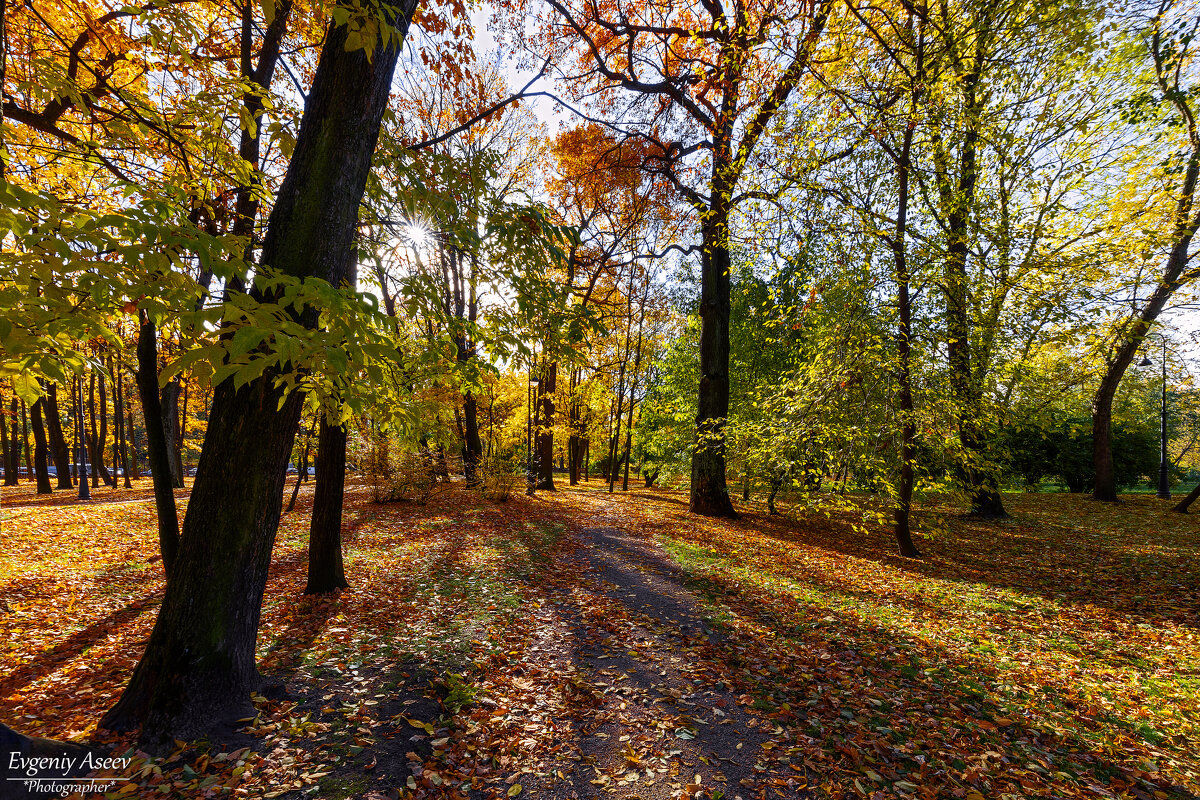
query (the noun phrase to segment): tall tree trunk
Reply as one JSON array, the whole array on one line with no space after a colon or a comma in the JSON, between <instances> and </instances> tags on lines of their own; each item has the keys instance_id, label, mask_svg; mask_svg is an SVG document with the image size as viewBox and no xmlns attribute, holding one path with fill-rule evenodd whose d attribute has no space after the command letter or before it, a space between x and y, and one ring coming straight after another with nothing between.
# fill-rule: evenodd
<instances>
[{"instance_id":1,"label":"tall tree trunk","mask_svg":"<svg viewBox=\"0 0 1200 800\"><path fill-rule=\"evenodd\" d=\"M922 26L917 42L910 111L914 116L905 127L897 161L898 199L894 233L890 240L894 263L894 276L897 286L898 325L894 340L897 356L898 399L901 419L901 468L894 515L894 533L901 555L913 558L921 557L911 535L911 508L915 482L916 438L916 421L911 376L912 314L910 288L911 279L906 257L907 218L912 147L915 128L915 118L924 81L924 30ZM910 31L914 14L909 10Z\"/></svg>"},{"instance_id":2,"label":"tall tree trunk","mask_svg":"<svg viewBox=\"0 0 1200 800\"><path fill-rule=\"evenodd\" d=\"M254 656L263 592L280 513L285 469L303 403L299 391L282 398L272 369L238 389L228 378L216 387L200 463L183 528L177 562L146 650L118 704L101 720L101 727L129 729L141 725L144 739L195 738L222 720L247 714L250 691L260 683ZM347 49L347 27L331 24L324 43L289 166L279 189L262 246L261 262L283 275L299 278L315 276L340 285L353 244L358 214L399 51L397 37L379 38L374 54ZM404 34L415 11L415 0L406 0L396 24ZM305 311L301 321L310 328L318 322L316 309Z\"/></svg>"},{"instance_id":3,"label":"tall tree trunk","mask_svg":"<svg viewBox=\"0 0 1200 800\"><path fill-rule=\"evenodd\" d=\"M3 447L4 467L4 478L3 485L11 486L18 485L18 460L16 456L17 430L17 400L15 396L11 402L10 411L5 412L0 408L0 443ZM8 426L9 420L12 424L11 437Z\"/></svg>"},{"instance_id":4,"label":"tall tree trunk","mask_svg":"<svg viewBox=\"0 0 1200 800\"><path fill-rule=\"evenodd\" d=\"M103 452L98 452L97 433L97 425L95 405L96 376L93 370L89 377L88 401L87 405L88 415L88 426L89 434L86 438L91 477L91 488L98 488L100 479L100 469L103 469Z\"/></svg>"},{"instance_id":5,"label":"tall tree trunk","mask_svg":"<svg viewBox=\"0 0 1200 800\"><path fill-rule=\"evenodd\" d=\"M123 374L118 361L110 360L110 371L113 375L115 391L114 416L117 442L119 443L118 461L124 480L124 488L131 488L129 453L128 439L129 435L125 420L125 395ZM115 364L116 369L112 369Z\"/></svg>"},{"instance_id":6,"label":"tall tree trunk","mask_svg":"<svg viewBox=\"0 0 1200 800\"><path fill-rule=\"evenodd\" d=\"M967 262L969 253L970 221L975 198L978 173L979 118L983 103L979 90L982 55L977 51L973 67L962 80L963 104L966 123L959 159L959 177L957 187L951 189L943 184L942 194L948 210L946 218L947 248L943 286L946 306L945 310L949 375L962 453L958 469L974 515L989 517L1007 517L989 459L989 438L982 412L982 390L976 373L979 369L972 351L972 306Z\"/></svg>"},{"instance_id":7,"label":"tall tree trunk","mask_svg":"<svg viewBox=\"0 0 1200 800\"><path fill-rule=\"evenodd\" d=\"M50 449L57 472L57 483L59 489L69 489L73 488L71 477L71 463L70 450L65 438L62 427L61 416L58 400L58 388L56 383L50 382L47 389L46 402L44 408Z\"/></svg>"},{"instance_id":8,"label":"tall tree trunk","mask_svg":"<svg viewBox=\"0 0 1200 800\"><path fill-rule=\"evenodd\" d=\"M581 407L578 395L580 379L580 368L572 367L570 379L568 413L568 424L570 432L568 440L568 463L569 485L574 486L579 483L580 475L580 464L582 456L582 440L580 428Z\"/></svg>"},{"instance_id":9,"label":"tall tree trunk","mask_svg":"<svg viewBox=\"0 0 1200 800\"><path fill-rule=\"evenodd\" d=\"M34 449L34 470L37 494L52 494L53 490L48 470L48 449L47 439L43 424L43 398L39 398L31 407L32 426L35 444Z\"/></svg>"},{"instance_id":10,"label":"tall tree trunk","mask_svg":"<svg viewBox=\"0 0 1200 800\"><path fill-rule=\"evenodd\" d=\"M558 366L557 362L550 362L542 371L542 375L537 391L540 404L540 424L537 431L536 444L538 455L537 489L556 491L553 474L554 446L553 428L555 417L555 396Z\"/></svg>"},{"instance_id":11,"label":"tall tree trunk","mask_svg":"<svg viewBox=\"0 0 1200 800\"><path fill-rule=\"evenodd\" d=\"M650 285L648 279L640 303L637 341L631 378L629 394L628 420L626 427L626 437L624 467L622 483L622 489L627 492L629 488L629 464L631 456L635 405L636 405L635 395L639 381L643 348L645 315Z\"/></svg>"},{"instance_id":12,"label":"tall tree trunk","mask_svg":"<svg viewBox=\"0 0 1200 800\"><path fill-rule=\"evenodd\" d=\"M158 382L157 333L155 323L142 311L136 349L137 361L136 380L145 423L148 457L151 473L156 507L158 537L165 573L170 581L179 547L179 529L178 516L169 469L169 456Z\"/></svg>"},{"instance_id":13,"label":"tall tree trunk","mask_svg":"<svg viewBox=\"0 0 1200 800\"><path fill-rule=\"evenodd\" d=\"M115 457L113 464L113 470L111 474L104 465L103 452L107 442L108 432L108 408L106 380L104 374L100 373L98 377L100 427L97 439L97 449L100 454L100 466L102 479L106 485L116 488L117 484L115 472L116 468Z\"/></svg>"},{"instance_id":14,"label":"tall tree trunk","mask_svg":"<svg viewBox=\"0 0 1200 800\"><path fill-rule=\"evenodd\" d=\"M81 375L75 382L73 402L75 413L77 472L78 498L83 499L90 499L91 495L88 483L90 470L88 460L87 450L88 432L85 424L83 388L83 379Z\"/></svg>"},{"instance_id":15,"label":"tall tree trunk","mask_svg":"<svg viewBox=\"0 0 1200 800\"><path fill-rule=\"evenodd\" d=\"M464 439L463 457L464 461L464 472L467 484L471 486L478 486L481 480L478 470L483 448L479 433L477 404L475 394L469 390L463 395Z\"/></svg>"},{"instance_id":16,"label":"tall tree trunk","mask_svg":"<svg viewBox=\"0 0 1200 800\"><path fill-rule=\"evenodd\" d=\"M725 432L729 408L729 383L730 265L728 224L731 187L726 185L719 172L727 167L718 163L722 159L714 157L713 204L702 224L703 248L701 256L700 341L700 369L695 440L691 464L690 511L701 515L734 518L738 517L729 497L726 479L726 449Z\"/></svg>"},{"instance_id":17,"label":"tall tree trunk","mask_svg":"<svg viewBox=\"0 0 1200 800\"><path fill-rule=\"evenodd\" d=\"M21 404L22 418L22 429L21 444L23 451L27 476L34 477L34 469L32 461L32 449L30 445L28 409L26 404L23 400Z\"/></svg>"},{"instance_id":18,"label":"tall tree trunk","mask_svg":"<svg viewBox=\"0 0 1200 800\"><path fill-rule=\"evenodd\" d=\"M133 405L130 401L126 406L127 439L129 448L130 460L129 465L135 479L141 479L140 468L138 458L138 447L136 429L134 425ZM135 389L136 387L136 373L135 375Z\"/></svg>"},{"instance_id":19,"label":"tall tree trunk","mask_svg":"<svg viewBox=\"0 0 1200 800\"><path fill-rule=\"evenodd\" d=\"M311 519L308 555L308 576L304 594L321 594L348 587L344 572L341 531L344 490L347 435L344 427L330 424L323 416L320 423L313 508Z\"/></svg>"}]
</instances>

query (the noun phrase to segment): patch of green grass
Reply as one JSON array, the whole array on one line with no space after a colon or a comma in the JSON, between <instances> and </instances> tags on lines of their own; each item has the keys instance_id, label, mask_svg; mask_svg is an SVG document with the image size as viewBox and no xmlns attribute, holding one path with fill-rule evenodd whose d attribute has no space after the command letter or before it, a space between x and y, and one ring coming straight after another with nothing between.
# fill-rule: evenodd
<instances>
[{"instance_id":1,"label":"patch of green grass","mask_svg":"<svg viewBox=\"0 0 1200 800\"><path fill-rule=\"evenodd\" d=\"M351 800L358 797L365 792L369 782L365 776L327 776L319 781L320 797L324 800Z\"/></svg>"}]
</instances>

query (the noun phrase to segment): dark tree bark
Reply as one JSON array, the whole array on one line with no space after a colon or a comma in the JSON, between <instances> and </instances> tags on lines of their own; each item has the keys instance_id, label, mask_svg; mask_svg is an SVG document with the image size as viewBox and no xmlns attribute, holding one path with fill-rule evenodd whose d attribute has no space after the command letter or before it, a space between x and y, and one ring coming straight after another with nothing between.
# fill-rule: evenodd
<instances>
[{"instance_id":1,"label":"dark tree bark","mask_svg":"<svg viewBox=\"0 0 1200 800\"><path fill-rule=\"evenodd\" d=\"M105 468L103 461L103 454L108 436L108 406L106 380L102 372L98 377L100 426L97 438L97 449L100 454L100 468L102 472L102 479L106 485L116 488L117 482L115 473L117 464L114 455L113 468L111 472Z\"/></svg>"},{"instance_id":2,"label":"dark tree bark","mask_svg":"<svg viewBox=\"0 0 1200 800\"><path fill-rule=\"evenodd\" d=\"M958 468L961 481L970 498L971 514L986 517L1007 517L992 469L988 465L988 437L982 415L982 391L976 372L976 357L972 350L972 306L967 262L969 251L971 213L974 204L978 175L979 120L984 102L980 87L982 76L983 45L981 38L976 44L974 59L961 82L962 100L966 122L959 156L957 185L952 187L944 156L939 158L939 190L946 213L946 255L943 284L949 375L962 454ZM934 138L941 154L942 147L940 135L935 129Z\"/></svg>"},{"instance_id":3,"label":"dark tree bark","mask_svg":"<svg viewBox=\"0 0 1200 800\"><path fill-rule=\"evenodd\" d=\"M31 407L32 426L35 444L33 458L37 494L52 494L53 489L48 470L48 458L49 450L46 435L43 424L43 399L39 398Z\"/></svg>"},{"instance_id":4,"label":"dark tree bark","mask_svg":"<svg viewBox=\"0 0 1200 800\"><path fill-rule=\"evenodd\" d=\"M130 457L129 466L135 480L141 478L140 468L138 458L138 445L136 431L134 424L133 405L131 401L126 404L126 414L127 436ZM135 373L135 389L137 375Z\"/></svg>"},{"instance_id":5,"label":"dark tree bark","mask_svg":"<svg viewBox=\"0 0 1200 800\"><path fill-rule=\"evenodd\" d=\"M27 475L33 478L34 470L32 459L32 449L29 443L30 439L28 407L26 403L22 400L21 405L22 433L21 436L21 446L23 453Z\"/></svg>"},{"instance_id":6,"label":"dark tree bark","mask_svg":"<svg viewBox=\"0 0 1200 800\"><path fill-rule=\"evenodd\" d=\"M728 201L732 188L727 185L714 164L713 189L715 201L710 215L703 224L703 251L701 256L700 341L700 370L695 441L691 465L690 511L697 514L729 518L738 518L729 497L726 479L726 452L725 429L729 407L729 385L730 263L728 244Z\"/></svg>"},{"instance_id":7,"label":"dark tree bark","mask_svg":"<svg viewBox=\"0 0 1200 800\"><path fill-rule=\"evenodd\" d=\"M145 422L147 447L156 507L158 535L165 573L169 583L179 547L179 529L178 516L169 469L169 456L158 382L157 328L143 311L141 315L136 349L137 369L135 376Z\"/></svg>"},{"instance_id":8,"label":"dark tree bark","mask_svg":"<svg viewBox=\"0 0 1200 800\"><path fill-rule=\"evenodd\" d=\"M584 450L584 444L582 418L582 406L578 394L580 386L581 371L579 367L573 367L571 371L570 384L570 399L568 407L568 424L570 432L568 440L568 462L569 484L573 486L579 483Z\"/></svg>"},{"instance_id":9,"label":"dark tree bark","mask_svg":"<svg viewBox=\"0 0 1200 800\"><path fill-rule=\"evenodd\" d=\"M464 461L464 472L468 486L478 486L481 480L478 469L481 458L483 447L479 432L477 402L474 393L468 390L463 397L464 437L463 457Z\"/></svg>"},{"instance_id":10,"label":"dark tree bark","mask_svg":"<svg viewBox=\"0 0 1200 800\"><path fill-rule=\"evenodd\" d=\"M95 409L95 394L96 378L93 371L89 377L88 400L87 405L89 434L85 437L91 476L91 485L93 489L98 488L100 479L100 471L104 468L102 451L98 453L97 436L97 423Z\"/></svg>"},{"instance_id":11,"label":"dark tree bark","mask_svg":"<svg viewBox=\"0 0 1200 800\"><path fill-rule=\"evenodd\" d=\"M87 452L88 431L85 422L83 390L83 380L82 376L76 379L73 400L76 432L75 439L75 450L78 461L77 466L77 472L78 498L83 499L90 499L91 495L88 483L90 469Z\"/></svg>"},{"instance_id":12,"label":"dark tree bark","mask_svg":"<svg viewBox=\"0 0 1200 800\"><path fill-rule=\"evenodd\" d=\"M303 401L298 391L283 399L271 371L237 389L229 379L216 386L209 422L174 570L147 648L118 704L101 720L101 727L126 729L140 726L145 739L195 738L223 719L247 715L250 691L260 684L254 651L268 566L280 515L285 470ZM346 49L347 28L331 24L322 49L289 166L278 192L262 247L261 261L283 275L299 278L315 276L340 285L354 238L358 214L398 55L396 36L385 46L381 37L374 53ZM415 0L406 0L397 26L405 33L415 10ZM300 320L310 327L317 323L317 310L309 309Z\"/></svg>"},{"instance_id":13,"label":"dark tree bark","mask_svg":"<svg viewBox=\"0 0 1200 800\"><path fill-rule=\"evenodd\" d=\"M57 472L57 483L59 489L69 489L73 488L71 476L71 463L70 450L65 438L62 427L61 416L58 400L58 385L52 382L48 385L44 410L50 449Z\"/></svg>"},{"instance_id":14,"label":"dark tree bark","mask_svg":"<svg viewBox=\"0 0 1200 800\"><path fill-rule=\"evenodd\" d=\"M18 485L18 460L16 456L16 448L17 426L16 421L17 401L14 397L11 403L11 411L7 412L0 408L0 443L3 447L4 473L3 486ZM12 431L10 436L8 422L11 418L12 424Z\"/></svg>"},{"instance_id":15,"label":"dark tree bark","mask_svg":"<svg viewBox=\"0 0 1200 800\"><path fill-rule=\"evenodd\" d=\"M128 437L128 432L125 421L125 398L123 372L119 367L119 363L110 358L110 371L114 377L114 418L116 433L114 456L124 478L124 488L131 488ZM118 369L113 369L114 364Z\"/></svg>"},{"instance_id":16,"label":"dark tree bark","mask_svg":"<svg viewBox=\"0 0 1200 800\"><path fill-rule=\"evenodd\" d=\"M1191 492L1170 509L1175 512L1184 514L1188 513L1190 507L1200 496L1200 485L1197 485Z\"/></svg>"},{"instance_id":17,"label":"dark tree bark","mask_svg":"<svg viewBox=\"0 0 1200 800\"><path fill-rule=\"evenodd\" d=\"M323 417L320 424L313 508L311 519L308 558L308 577L304 594L322 594L348 587L344 571L341 532L345 474L347 433L344 427L331 424Z\"/></svg>"},{"instance_id":18,"label":"dark tree bark","mask_svg":"<svg viewBox=\"0 0 1200 800\"><path fill-rule=\"evenodd\" d=\"M894 231L889 241L893 254L895 279L897 286L898 325L894 340L897 357L898 400L901 420L901 468L894 515L894 534L902 556L918 559L921 555L911 536L911 508L915 482L916 440L916 420L911 375L912 307L910 291L911 278L906 256L907 214L909 203L911 160L916 116L924 81L924 31L923 25L915 46L915 65L910 108L913 118L904 128L899 154L891 151L896 165L898 188L897 212ZM912 7L907 7L910 33L914 15Z\"/></svg>"}]
</instances>

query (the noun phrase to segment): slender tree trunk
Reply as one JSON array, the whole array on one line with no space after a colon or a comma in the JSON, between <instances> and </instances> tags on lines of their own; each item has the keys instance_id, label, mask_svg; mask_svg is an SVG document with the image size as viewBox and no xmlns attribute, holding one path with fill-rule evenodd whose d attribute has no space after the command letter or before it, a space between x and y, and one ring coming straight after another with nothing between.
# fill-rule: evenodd
<instances>
[{"instance_id":1,"label":"slender tree trunk","mask_svg":"<svg viewBox=\"0 0 1200 800\"><path fill-rule=\"evenodd\" d=\"M144 739L195 738L226 718L246 716L250 691L261 683L254 657L263 593L280 514L284 476L302 405L299 391L283 398L272 369L238 389L229 378L217 386L175 568L146 650L119 702L101 721L101 727L126 729L141 726ZM283 275L299 278L315 276L340 285L353 244L358 214L398 55L397 37L379 38L374 54L347 50L347 27L332 24L325 39L288 170L279 189L262 246L261 261ZM406 0L398 23L405 33L415 10L415 0ZM300 321L314 327L319 314L310 308Z\"/></svg>"},{"instance_id":2,"label":"slender tree trunk","mask_svg":"<svg viewBox=\"0 0 1200 800\"><path fill-rule=\"evenodd\" d=\"M33 460L37 494L53 494L53 489L48 470L48 457L49 451L46 434L44 429L42 412L44 399L40 397L31 407L32 426L35 444Z\"/></svg>"},{"instance_id":3,"label":"slender tree trunk","mask_svg":"<svg viewBox=\"0 0 1200 800\"><path fill-rule=\"evenodd\" d=\"M321 594L348 587L344 572L341 531L345 473L347 433L344 427L329 424L323 417L320 423L313 508L311 519L308 558L308 578L304 594Z\"/></svg>"},{"instance_id":4,"label":"slender tree trunk","mask_svg":"<svg viewBox=\"0 0 1200 800\"><path fill-rule=\"evenodd\" d=\"M911 512L915 478L916 442L916 425L911 376L912 311L910 291L910 275L906 257L907 218L912 146L915 128L915 117L924 80L924 35L923 26L917 42L914 83L911 89L911 111L913 117L905 128L897 164L898 194L897 212L894 232L890 242L894 261L894 276L897 286L898 325L894 340L897 356L898 397L901 421L901 466L894 517L894 534L902 556L914 558L921 556L911 536ZM909 21L911 26L913 16L910 11Z\"/></svg>"},{"instance_id":5,"label":"slender tree trunk","mask_svg":"<svg viewBox=\"0 0 1200 800\"><path fill-rule=\"evenodd\" d=\"M128 489L132 487L130 475L129 446L128 442L130 431L126 426L125 395L123 373L117 362L115 371L110 368L114 376L115 386L115 399L114 414L117 439L119 446L119 462L124 479L124 488Z\"/></svg>"},{"instance_id":6,"label":"slender tree trunk","mask_svg":"<svg viewBox=\"0 0 1200 800\"><path fill-rule=\"evenodd\" d=\"M29 418L27 405L23 400L21 404L22 418L22 435L21 440L27 476L34 477L34 469L32 459L32 449L30 446Z\"/></svg>"},{"instance_id":7,"label":"slender tree trunk","mask_svg":"<svg viewBox=\"0 0 1200 800\"><path fill-rule=\"evenodd\" d=\"M58 388L56 383L51 382L48 386L45 406L44 408L50 448L57 472L57 483L59 489L69 489L73 488L71 476L71 463L70 450L65 438L62 427L61 414L58 401Z\"/></svg>"},{"instance_id":8,"label":"slender tree trunk","mask_svg":"<svg viewBox=\"0 0 1200 800\"><path fill-rule=\"evenodd\" d=\"M568 407L568 422L570 433L568 440L568 463L569 485L574 486L578 484L580 479L580 470L583 450L580 426L581 411L579 397L580 371L579 367L573 367L571 371L569 392L570 396Z\"/></svg>"},{"instance_id":9,"label":"slender tree trunk","mask_svg":"<svg viewBox=\"0 0 1200 800\"><path fill-rule=\"evenodd\" d=\"M556 491L553 474L554 460L554 443L553 428L556 410L554 397L556 389L558 362L550 362L542 372L542 377L537 390L540 406L540 424L537 430L536 445L538 456L538 490Z\"/></svg>"},{"instance_id":10,"label":"slender tree trunk","mask_svg":"<svg viewBox=\"0 0 1200 800\"><path fill-rule=\"evenodd\" d=\"M629 488L629 464L631 456L635 405L635 395L638 386L641 366L646 306L650 285L648 280L640 304L637 341L631 378L629 396L628 419L626 427L626 443L625 448L624 471L622 482L622 489L627 492Z\"/></svg>"},{"instance_id":11,"label":"slender tree trunk","mask_svg":"<svg viewBox=\"0 0 1200 800\"><path fill-rule=\"evenodd\" d=\"M78 495L79 499L91 499L91 493L88 483L90 471L87 452L88 432L85 424L83 388L83 380L82 376L77 379L73 399L75 410L76 444L76 452L78 460L77 475Z\"/></svg>"},{"instance_id":12,"label":"slender tree trunk","mask_svg":"<svg viewBox=\"0 0 1200 800\"><path fill-rule=\"evenodd\" d=\"M103 468L103 452L98 452L97 435L97 425L95 403L96 375L92 371L89 378L88 399L87 405L88 415L88 426L89 434L86 439L88 455L88 459L91 465L90 471L91 475L91 488L98 489L100 478L100 472Z\"/></svg>"},{"instance_id":13,"label":"slender tree trunk","mask_svg":"<svg viewBox=\"0 0 1200 800\"><path fill-rule=\"evenodd\" d=\"M733 187L725 186L719 172L727 166L717 163L723 159L714 157L713 202L706 219L702 222L703 250L701 255L700 342L700 369L695 440L691 463L690 511L701 515L734 518L738 517L729 497L726 481L726 426L729 408L729 390L730 258L728 244L729 198Z\"/></svg>"},{"instance_id":14,"label":"slender tree trunk","mask_svg":"<svg viewBox=\"0 0 1200 800\"><path fill-rule=\"evenodd\" d=\"M632 443L632 432L635 404L632 394L633 390L631 386L631 396L629 402L628 413L628 417L626 425L626 438L624 451L622 485L622 490L626 492L629 490L629 471Z\"/></svg>"},{"instance_id":15,"label":"slender tree trunk","mask_svg":"<svg viewBox=\"0 0 1200 800\"><path fill-rule=\"evenodd\" d=\"M126 405L127 440L130 452L130 461L129 465L135 479L141 479L140 468L138 458L138 446L136 433L136 429L134 425L133 406L132 401Z\"/></svg>"},{"instance_id":16,"label":"slender tree trunk","mask_svg":"<svg viewBox=\"0 0 1200 800\"><path fill-rule=\"evenodd\" d=\"M308 467L309 453L314 430L313 429L316 425L316 419L314 421L305 437L301 453L301 463L296 482L293 488L285 513L291 513L294 509L300 488L303 483L307 481L308 475Z\"/></svg>"},{"instance_id":17,"label":"slender tree trunk","mask_svg":"<svg viewBox=\"0 0 1200 800\"><path fill-rule=\"evenodd\" d=\"M940 170L939 190L946 215L946 254L943 278L949 381L955 404L955 414L962 454L957 468L962 486L970 497L971 514L993 518L1006 516L989 457L989 439L982 413L982 392L977 375L979 354L972 352L972 299L967 264L969 253L971 216L974 205L978 175L979 119L984 102L980 89L982 62L981 43L977 43L973 63L961 80L963 113L966 123L960 148L957 185L952 186L944 169ZM938 155L939 167L945 167L944 155Z\"/></svg>"},{"instance_id":18,"label":"slender tree trunk","mask_svg":"<svg viewBox=\"0 0 1200 800\"><path fill-rule=\"evenodd\" d=\"M116 488L117 482L115 473L116 467L115 457L113 464L113 470L111 474L104 465L103 454L107 442L108 432L108 409L106 381L102 372L98 377L99 401L99 411L100 425L97 440L97 449L100 454L100 469L103 482L107 485Z\"/></svg>"},{"instance_id":19,"label":"slender tree trunk","mask_svg":"<svg viewBox=\"0 0 1200 800\"><path fill-rule=\"evenodd\" d=\"M158 536L165 574L170 582L179 546L179 529L178 516L169 469L169 457L158 382L157 334L155 324L142 312L136 349L137 359L136 380L145 423L148 454L154 493L158 525Z\"/></svg>"},{"instance_id":20,"label":"slender tree trunk","mask_svg":"<svg viewBox=\"0 0 1200 800\"><path fill-rule=\"evenodd\" d=\"M0 442L3 446L4 468L5 474L3 484L9 486L18 485L18 460L16 456L17 430L18 426L16 421L17 401L15 397L11 402L10 411L6 412L0 411ZM8 426L9 419L12 423L11 437Z\"/></svg>"}]
</instances>

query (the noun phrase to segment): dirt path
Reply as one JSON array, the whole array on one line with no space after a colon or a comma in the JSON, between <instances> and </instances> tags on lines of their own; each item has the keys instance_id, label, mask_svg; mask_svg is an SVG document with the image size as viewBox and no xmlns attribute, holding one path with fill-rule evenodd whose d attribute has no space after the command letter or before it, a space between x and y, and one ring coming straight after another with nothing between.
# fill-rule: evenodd
<instances>
[{"instance_id":1,"label":"dirt path","mask_svg":"<svg viewBox=\"0 0 1200 800\"><path fill-rule=\"evenodd\" d=\"M575 531L581 579L573 591L551 598L542 608L528 667L544 679L558 677L560 688L576 702L563 703L558 710L569 715L554 753L533 767L522 788L530 798L604 798L750 797L755 786L756 765L768 738L759 720L742 711L746 696L736 697L706 659L696 657L721 644L720 635L705 623L698 599L684 587L681 576L665 553L653 542L605 525Z\"/></svg>"}]
</instances>

